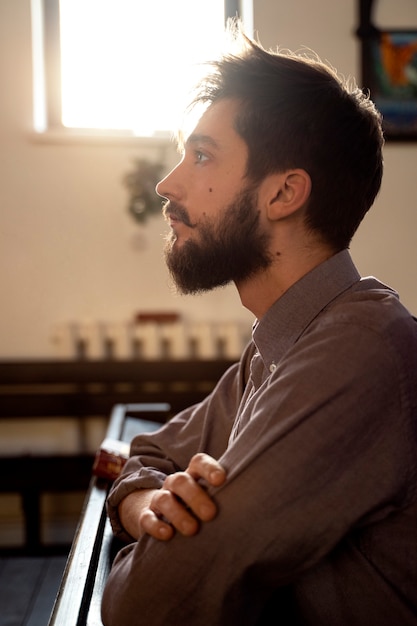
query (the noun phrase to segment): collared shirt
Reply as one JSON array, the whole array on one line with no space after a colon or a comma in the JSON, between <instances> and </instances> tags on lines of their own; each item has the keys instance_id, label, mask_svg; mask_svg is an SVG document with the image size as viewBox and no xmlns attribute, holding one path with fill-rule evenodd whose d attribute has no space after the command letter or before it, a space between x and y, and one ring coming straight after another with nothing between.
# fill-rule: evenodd
<instances>
[{"instance_id":1,"label":"collared shirt","mask_svg":"<svg viewBox=\"0 0 417 626\"><path fill-rule=\"evenodd\" d=\"M373 278L361 279L346 250L317 267L290 288L254 326L253 339L238 364L232 367L205 401L179 414L158 432L135 438L124 475L116 481L107 504L115 534L125 534L117 517L117 505L128 493L139 488L160 487L166 475L186 468L192 455L201 450L218 459L227 471L227 482L220 488L207 487L219 507L218 515L193 537L176 536L167 543L145 536L120 551L104 591L103 608L104 626L136 624L186 626L274 624L329 626L384 626L417 624L417 325L393 291Z\"/></svg>"}]
</instances>

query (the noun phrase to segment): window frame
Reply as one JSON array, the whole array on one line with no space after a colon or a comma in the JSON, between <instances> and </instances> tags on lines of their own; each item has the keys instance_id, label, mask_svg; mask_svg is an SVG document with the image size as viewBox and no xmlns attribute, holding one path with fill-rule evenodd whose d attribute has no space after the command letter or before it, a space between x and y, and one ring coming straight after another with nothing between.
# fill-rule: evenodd
<instances>
[{"instance_id":1,"label":"window frame","mask_svg":"<svg viewBox=\"0 0 417 626\"><path fill-rule=\"evenodd\" d=\"M60 21L59 0L31 0L32 4L33 49L34 81L34 124L35 134L46 135L97 137L127 137L145 139L134 135L133 131L108 128L101 129L91 128L81 128L77 129L65 127L62 122L61 69L60 38ZM224 0L224 10L225 24L230 17L247 18L248 23L252 24L252 0ZM158 139L155 137L146 137L147 140Z\"/></svg>"}]
</instances>

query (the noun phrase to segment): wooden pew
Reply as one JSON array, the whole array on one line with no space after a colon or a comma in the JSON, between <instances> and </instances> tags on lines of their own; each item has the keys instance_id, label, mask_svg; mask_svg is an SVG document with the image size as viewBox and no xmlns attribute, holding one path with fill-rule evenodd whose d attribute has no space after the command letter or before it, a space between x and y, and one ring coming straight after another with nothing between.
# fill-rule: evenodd
<instances>
[{"instance_id":1,"label":"wooden pew","mask_svg":"<svg viewBox=\"0 0 417 626\"><path fill-rule=\"evenodd\" d=\"M0 417L40 417L109 415L113 406L119 403L160 402L162 395L170 405L173 413L198 401L211 390L222 374L232 362L226 359L206 360L158 360L152 361L136 360L27 361L0 361Z\"/></svg>"},{"instance_id":2,"label":"wooden pew","mask_svg":"<svg viewBox=\"0 0 417 626\"><path fill-rule=\"evenodd\" d=\"M228 359L210 360L147 361L143 360L7 361L0 362L0 421L30 418L35 426L37 419L46 418L56 420L75 419L82 435L85 419L94 416L101 416L107 420L113 406L120 404L155 403L165 402L171 406L170 415L202 400L213 388L223 373L232 364ZM25 523L25 544L21 550L26 554L35 554L66 550L67 546L44 546L41 539L40 503L41 493L80 491L86 492L90 481L94 454L81 448L74 453L64 455L54 452L47 454L14 454L0 453L0 493L20 493Z\"/></svg>"},{"instance_id":3,"label":"wooden pew","mask_svg":"<svg viewBox=\"0 0 417 626\"><path fill-rule=\"evenodd\" d=\"M113 536L106 514L105 503L111 482L93 476L91 480L79 525L64 572L60 587L51 615L48 626L62 626L71 624L78 626L97 626L101 624L100 612L102 592L115 554L121 546ZM158 404L129 404L115 406L112 413L106 437L130 442L135 434L156 430L170 413L170 405Z\"/></svg>"}]
</instances>

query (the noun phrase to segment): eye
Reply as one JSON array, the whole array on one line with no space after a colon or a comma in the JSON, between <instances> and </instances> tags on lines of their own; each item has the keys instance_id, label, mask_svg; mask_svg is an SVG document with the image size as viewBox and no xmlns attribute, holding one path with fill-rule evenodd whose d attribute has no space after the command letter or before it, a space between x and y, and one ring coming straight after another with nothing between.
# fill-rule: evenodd
<instances>
[{"instance_id":1,"label":"eye","mask_svg":"<svg viewBox=\"0 0 417 626\"><path fill-rule=\"evenodd\" d=\"M209 159L209 157L204 153L199 150L195 150L194 154L196 163L202 163Z\"/></svg>"}]
</instances>

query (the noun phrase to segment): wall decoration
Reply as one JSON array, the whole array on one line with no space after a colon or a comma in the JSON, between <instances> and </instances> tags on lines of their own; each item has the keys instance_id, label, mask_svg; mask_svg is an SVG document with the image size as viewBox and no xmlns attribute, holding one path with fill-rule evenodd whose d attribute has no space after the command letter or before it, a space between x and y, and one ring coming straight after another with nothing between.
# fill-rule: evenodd
<instances>
[{"instance_id":1,"label":"wall decoration","mask_svg":"<svg viewBox=\"0 0 417 626\"><path fill-rule=\"evenodd\" d=\"M377 3L373 0L358 0L360 22L357 34L361 41L362 51L362 83L364 88L369 89L371 97L382 114L385 137L388 140L404 141L417 140L417 26L413 28L395 29L377 27L374 22L373 11Z\"/></svg>"},{"instance_id":2,"label":"wall decoration","mask_svg":"<svg viewBox=\"0 0 417 626\"><path fill-rule=\"evenodd\" d=\"M125 175L123 182L129 192L129 197L128 210L131 216L138 222L143 223L152 215L160 215L162 211L162 199L156 194L155 189L157 183L161 180L164 167L162 163L156 162L151 162L146 159L135 159L133 169Z\"/></svg>"}]
</instances>

